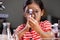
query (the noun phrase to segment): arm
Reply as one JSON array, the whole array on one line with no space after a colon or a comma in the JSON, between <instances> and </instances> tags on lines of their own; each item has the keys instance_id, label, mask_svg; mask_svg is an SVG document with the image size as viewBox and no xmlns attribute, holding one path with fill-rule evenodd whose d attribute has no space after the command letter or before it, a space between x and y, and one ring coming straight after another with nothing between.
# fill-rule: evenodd
<instances>
[{"instance_id":1,"label":"arm","mask_svg":"<svg viewBox=\"0 0 60 40\"><path fill-rule=\"evenodd\" d=\"M29 19L29 24L33 30L34 29L38 34L41 34L39 35L43 38L54 38L54 33L50 31L46 32L44 32L41 28L41 27L37 21L31 17Z\"/></svg>"},{"instance_id":2,"label":"arm","mask_svg":"<svg viewBox=\"0 0 60 40\"><path fill-rule=\"evenodd\" d=\"M27 26L26 27L17 33L19 39L21 39L22 36L23 38L23 36L29 29Z\"/></svg>"},{"instance_id":3,"label":"arm","mask_svg":"<svg viewBox=\"0 0 60 40\"><path fill-rule=\"evenodd\" d=\"M42 38L54 38L54 33L51 31L45 32L38 26L33 29L38 33L39 33Z\"/></svg>"},{"instance_id":4,"label":"arm","mask_svg":"<svg viewBox=\"0 0 60 40\"><path fill-rule=\"evenodd\" d=\"M34 28L36 32L40 34L41 38L44 40L50 40L54 39L54 33L50 31L46 32L45 32L41 29L39 29L39 26L38 28Z\"/></svg>"},{"instance_id":5,"label":"arm","mask_svg":"<svg viewBox=\"0 0 60 40\"><path fill-rule=\"evenodd\" d=\"M28 25L28 21L25 27L22 26L20 26L16 29L16 32L15 32L18 36L19 39L21 39L21 37L23 37L24 34L29 30L29 27L28 26L30 26ZM22 27L23 27L23 28ZM22 29L21 28L22 28Z\"/></svg>"}]
</instances>

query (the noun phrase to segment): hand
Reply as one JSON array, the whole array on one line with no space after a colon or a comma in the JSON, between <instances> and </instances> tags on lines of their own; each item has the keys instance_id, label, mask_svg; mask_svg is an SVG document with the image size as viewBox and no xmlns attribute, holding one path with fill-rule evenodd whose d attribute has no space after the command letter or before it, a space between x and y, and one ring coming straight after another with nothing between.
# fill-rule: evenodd
<instances>
[{"instance_id":1,"label":"hand","mask_svg":"<svg viewBox=\"0 0 60 40\"><path fill-rule=\"evenodd\" d=\"M33 30L34 28L35 32L36 30L37 32L40 27L38 21L37 21L32 17L29 16L28 20L29 18L29 24Z\"/></svg>"},{"instance_id":2,"label":"hand","mask_svg":"<svg viewBox=\"0 0 60 40\"><path fill-rule=\"evenodd\" d=\"M17 35L20 40L22 36L28 31L29 31L29 27L30 27L28 23L28 20L26 24L26 25L23 29L19 31L14 33L14 36L16 34Z\"/></svg>"}]
</instances>

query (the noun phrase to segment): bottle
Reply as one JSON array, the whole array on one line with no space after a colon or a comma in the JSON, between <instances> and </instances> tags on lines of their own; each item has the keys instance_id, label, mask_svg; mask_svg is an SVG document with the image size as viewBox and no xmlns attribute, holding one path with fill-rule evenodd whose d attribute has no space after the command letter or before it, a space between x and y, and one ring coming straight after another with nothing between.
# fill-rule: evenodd
<instances>
[{"instance_id":1,"label":"bottle","mask_svg":"<svg viewBox=\"0 0 60 40\"><path fill-rule=\"evenodd\" d=\"M2 34L6 35L7 33L7 29L6 31L7 26L6 23L3 23L3 29Z\"/></svg>"},{"instance_id":2,"label":"bottle","mask_svg":"<svg viewBox=\"0 0 60 40\"><path fill-rule=\"evenodd\" d=\"M7 25L5 21L3 24L2 22L3 26L2 36L2 40L7 40Z\"/></svg>"},{"instance_id":3,"label":"bottle","mask_svg":"<svg viewBox=\"0 0 60 40\"><path fill-rule=\"evenodd\" d=\"M5 23L7 24L7 32L8 40L11 40L11 36L10 27L10 23L9 22Z\"/></svg>"}]
</instances>

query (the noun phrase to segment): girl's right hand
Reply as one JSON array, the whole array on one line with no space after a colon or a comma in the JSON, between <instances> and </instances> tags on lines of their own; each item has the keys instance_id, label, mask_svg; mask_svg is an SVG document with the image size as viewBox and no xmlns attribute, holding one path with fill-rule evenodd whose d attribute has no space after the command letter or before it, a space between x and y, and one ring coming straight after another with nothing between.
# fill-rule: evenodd
<instances>
[{"instance_id":1,"label":"girl's right hand","mask_svg":"<svg viewBox=\"0 0 60 40\"><path fill-rule=\"evenodd\" d=\"M29 27L28 20L25 26L22 30L20 30L19 32L19 27L15 30L18 30L18 31L15 31L14 34L15 35L16 34L20 40L22 36L28 31L29 31L30 25Z\"/></svg>"}]
</instances>

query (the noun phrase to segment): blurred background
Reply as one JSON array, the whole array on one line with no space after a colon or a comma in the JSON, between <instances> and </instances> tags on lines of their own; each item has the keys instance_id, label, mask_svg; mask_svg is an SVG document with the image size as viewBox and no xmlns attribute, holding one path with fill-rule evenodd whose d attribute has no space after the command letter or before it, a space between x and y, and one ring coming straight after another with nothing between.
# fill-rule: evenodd
<instances>
[{"instance_id":1,"label":"blurred background","mask_svg":"<svg viewBox=\"0 0 60 40\"><path fill-rule=\"evenodd\" d=\"M11 23L11 30L16 29L14 28L18 28L16 27L24 22L23 17L23 7L26 0L0 0L2 3L3 1L2 5L6 8L2 8L4 9L0 10L0 14L6 14L5 16L5 19L4 17L0 18L0 20L4 20L5 21L1 21L1 23L7 21ZM58 20L60 20L60 0L42 0L44 4L47 15L44 19L43 17L43 21L45 19L49 20L52 24L57 23L58 23ZM1 24L0 28L1 30L2 26ZM7 15L9 16L6 17L6 15Z\"/></svg>"}]
</instances>

